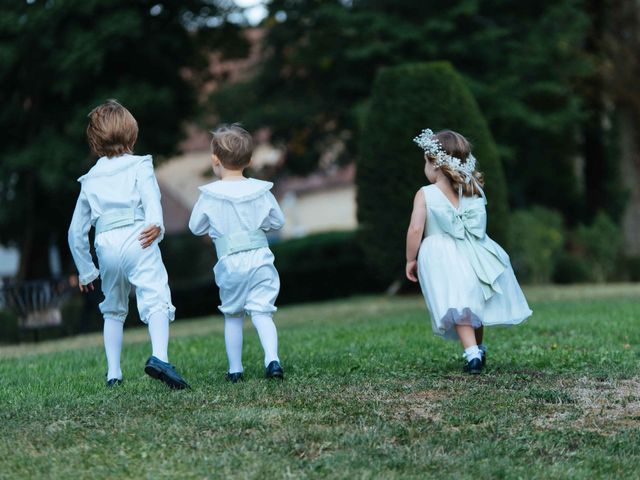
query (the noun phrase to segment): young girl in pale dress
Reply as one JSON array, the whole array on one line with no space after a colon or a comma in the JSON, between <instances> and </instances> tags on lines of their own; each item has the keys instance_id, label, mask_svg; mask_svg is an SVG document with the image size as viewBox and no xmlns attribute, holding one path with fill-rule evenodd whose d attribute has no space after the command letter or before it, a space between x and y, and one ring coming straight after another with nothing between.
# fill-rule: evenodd
<instances>
[{"instance_id":1,"label":"young girl in pale dress","mask_svg":"<svg viewBox=\"0 0 640 480\"><path fill-rule=\"evenodd\" d=\"M193 210L189 224L190 230L196 235L209 235L215 244L218 260L213 269L221 300L220 311L225 315L224 326L225 342L229 364L226 379L234 383L243 379L242 350L244 313L249 314L258 333L264 352L265 377L282 379L284 375L278 355L278 344L277 331L271 315L276 311L275 303L280 287L279 275L274 265L274 256L269 248L265 232L280 229L284 224L284 216L276 200L270 191L273 183L244 177L243 170L250 165L253 149L252 136L237 124L220 128L213 132L212 146L212 163L214 174L221 179L200 188L201 194Z\"/></svg>"},{"instance_id":2,"label":"young girl in pale dress","mask_svg":"<svg viewBox=\"0 0 640 480\"><path fill-rule=\"evenodd\" d=\"M413 210L407 236L406 259L406 277L413 282L419 281L430 314L434 333L446 339L460 340L464 349L465 371L472 374L479 374L486 363L486 348L483 344L484 326L520 324L533 314L516 279L506 252L486 234L486 199L482 189L483 183L482 175L476 169L476 161L471 152L471 145L461 134L447 130L434 133L427 128L413 141L424 150L426 176L431 184L420 189L415 195Z\"/></svg>"}]
</instances>

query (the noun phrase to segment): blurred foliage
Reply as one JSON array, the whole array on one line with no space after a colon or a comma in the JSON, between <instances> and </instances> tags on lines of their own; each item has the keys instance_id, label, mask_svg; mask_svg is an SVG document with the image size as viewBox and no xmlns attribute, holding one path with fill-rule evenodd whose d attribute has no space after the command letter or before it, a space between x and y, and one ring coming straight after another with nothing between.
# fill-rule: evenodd
<instances>
[{"instance_id":1,"label":"blurred foliage","mask_svg":"<svg viewBox=\"0 0 640 480\"><path fill-rule=\"evenodd\" d=\"M286 241L273 245L272 249L275 256L275 263L281 279L281 292L277 301L281 304L337 298L366 293L382 291L385 285L377 279L356 238L355 232L329 232Z\"/></svg>"},{"instance_id":2,"label":"blurred foliage","mask_svg":"<svg viewBox=\"0 0 640 480\"><path fill-rule=\"evenodd\" d=\"M428 182L425 177L423 152L411 140L424 128L429 127L435 131L450 128L464 135L473 145L473 151L478 161L478 167L485 175L485 191L488 198L489 232L500 242L506 240L508 225L506 186L497 150L486 122L475 100L460 75L447 62L416 63L381 69L375 80L370 104L360 139L362 143L357 171L358 215L362 245L370 263L375 266L380 276L388 281L398 278L403 274L406 231L416 191Z\"/></svg>"},{"instance_id":3,"label":"blurred foliage","mask_svg":"<svg viewBox=\"0 0 640 480\"><path fill-rule=\"evenodd\" d=\"M343 158L350 159L356 155L358 110L370 93L373 79L378 68L414 61L447 60L463 75L491 126L506 168L511 202L519 207L533 200L560 210L574 218L584 209L584 199L572 165L581 143L580 124L585 115L581 82L596 72L595 58L583 48L592 22L583 0L545 0L516 2L505 0L433 0L418 2L411 0L356 0L348 2L337 0L274 0L268 4L269 14L263 25L268 29L264 47L265 58L251 81L219 90L211 103L225 121L241 119L251 128L267 125L273 129L274 140L288 145L287 167L295 172L306 172L316 167L319 156L326 144L336 141L346 142Z\"/></svg>"},{"instance_id":4,"label":"blurred foliage","mask_svg":"<svg viewBox=\"0 0 640 480\"><path fill-rule=\"evenodd\" d=\"M139 123L140 131L136 152L166 155L174 152L177 142L181 139L183 122L195 114L195 93L199 76L192 75L188 82L186 69L203 70L207 63L201 53L203 48L223 48L216 30L207 27L208 21L225 13L211 1L201 0L169 1L137 1L63 0L49 1L3 1L0 20L0 129L3 133L0 151L0 243L17 245L21 251L20 277L48 276L48 246L51 241L66 245L66 232L79 187L75 180L92 165L85 137L86 117L91 109L108 98L116 98L129 108Z\"/></svg>"},{"instance_id":5,"label":"blurred foliage","mask_svg":"<svg viewBox=\"0 0 640 480\"><path fill-rule=\"evenodd\" d=\"M511 216L508 247L512 265L519 280L525 283L535 283L542 284L550 282L563 251L565 236L562 216L559 212L535 205L532 209L515 211Z\"/></svg>"},{"instance_id":6,"label":"blurred foliage","mask_svg":"<svg viewBox=\"0 0 640 480\"><path fill-rule=\"evenodd\" d=\"M588 262L591 280L599 282L604 282L610 279L615 272L617 263L621 252L622 244L622 236L620 227L604 212L599 212L590 225L581 225L576 229L575 238L578 248L584 259Z\"/></svg>"}]
</instances>

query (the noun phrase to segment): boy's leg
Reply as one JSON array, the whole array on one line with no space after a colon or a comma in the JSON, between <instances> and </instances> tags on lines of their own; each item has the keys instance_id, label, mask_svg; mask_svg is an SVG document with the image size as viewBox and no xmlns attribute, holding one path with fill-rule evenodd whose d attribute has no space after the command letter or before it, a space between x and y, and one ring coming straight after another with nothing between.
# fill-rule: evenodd
<instances>
[{"instance_id":1,"label":"boy's leg","mask_svg":"<svg viewBox=\"0 0 640 480\"><path fill-rule=\"evenodd\" d=\"M123 331L124 323L117 319L105 317L104 322L104 343L108 367L107 380L115 379L122 380L122 375L120 361L123 337Z\"/></svg>"},{"instance_id":2,"label":"boy's leg","mask_svg":"<svg viewBox=\"0 0 640 480\"><path fill-rule=\"evenodd\" d=\"M108 367L107 380L122 379L120 360L122 345L124 323L128 313L130 286L121 269L118 248L113 246L109 240L113 240L109 232L101 234L107 238L100 238L100 242L96 241L96 246L101 272L101 288L105 299L100 303L99 307L104 319L103 335Z\"/></svg>"},{"instance_id":3,"label":"boy's leg","mask_svg":"<svg viewBox=\"0 0 640 480\"><path fill-rule=\"evenodd\" d=\"M243 373L242 357L243 335L243 328L244 314L239 314L237 315L225 315L224 331L225 343L229 366L228 373Z\"/></svg>"},{"instance_id":4,"label":"boy's leg","mask_svg":"<svg viewBox=\"0 0 640 480\"><path fill-rule=\"evenodd\" d=\"M148 325L152 348L152 355L145 364L145 372L150 376L163 382L171 388L177 389L190 388L188 384L168 361L169 322L174 320L175 310L172 304L167 274L163 263L158 245L154 244L145 249L141 248L137 237L142 226L137 224L128 240L125 254L124 269L127 273L130 283L135 286L139 314L142 321Z\"/></svg>"},{"instance_id":5,"label":"boy's leg","mask_svg":"<svg viewBox=\"0 0 640 480\"><path fill-rule=\"evenodd\" d=\"M266 368L271 362L275 361L279 362L278 353L278 340L276 327L273 321L271 314L266 313L252 312L252 321L258 333L264 352L264 362Z\"/></svg>"},{"instance_id":6,"label":"boy's leg","mask_svg":"<svg viewBox=\"0 0 640 480\"><path fill-rule=\"evenodd\" d=\"M152 355L164 362L168 362L169 323L169 319L166 311L156 311L149 316L148 325L149 334L152 348Z\"/></svg>"}]
</instances>

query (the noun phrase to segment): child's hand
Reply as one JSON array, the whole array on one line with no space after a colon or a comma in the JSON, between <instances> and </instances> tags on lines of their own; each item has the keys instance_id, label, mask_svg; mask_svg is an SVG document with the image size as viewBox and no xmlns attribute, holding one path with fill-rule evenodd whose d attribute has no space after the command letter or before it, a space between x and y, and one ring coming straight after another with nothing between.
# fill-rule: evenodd
<instances>
[{"instance_id":1,"label":"child's hand","mask_svg":"<svg viewBox=\"0 0 640 480\"><path fill-rule=\"evenodd\" d=\"M94 287L93 282L91 282L86 285L79 284L79 288L82 293L86 293L94 290Z\"/></svg>"},{"instance_id":2,"label":"child's hand","mask_svg":"<svg viewBox=\"0 0 640 480\"><path fill-rule=\"evenodd\" d=\"M139 238L138 238L143 249L149 247L159 236L161 231L160 227L154 225L150 225L152 226L147 227L140 232Z\"/></svg>"},{"instance_id":3,"label":"child's hand","mask_svg":"<svg viewBox=\"0 0 640 480\"><path fill-rule=\"evenodd\" d=\"M417 276L417 260L412 260L414 261L408 261L406 264L405 273L406 271L406 276L410 281L414 282L418 282Z\"/></svg>"}]
</instances>

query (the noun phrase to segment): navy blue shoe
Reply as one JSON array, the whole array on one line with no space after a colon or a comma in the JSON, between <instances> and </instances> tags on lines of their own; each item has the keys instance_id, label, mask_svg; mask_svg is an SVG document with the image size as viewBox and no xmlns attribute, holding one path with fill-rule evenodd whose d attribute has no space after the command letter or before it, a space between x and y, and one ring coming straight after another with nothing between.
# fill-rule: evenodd
<instances>
[{"instance_id":1,"label":"navy blue shoe","mask_svg":"<svg viewBox=\"0 0 640 480\"><path fill-rule=\"evenodd\" d=\"M171 388L174 389L180 389L191 388L189 384L178 374L173 365L163 361L152 355L147 361L144 369L145 373L153 378L161 381Z\"/></svg>"},{"instance_id":2,"label":"navy blue shoe","mask_svg":"<svg viewBox=\"0 0 640 480\"><path fill-rule=\"evenodd\" d=\"M471 374L480 374L483 368L482 361L480 358L475 358L465 364L464 369L463 367L464 372Z\"/></svg>"},{"instance_id":3,"label":"navy blue shoe","mask_svg":"<svg viewBox=\"0 0 640 480\"><path fill-rule=\"evenodd\" d=\"M225 374L225 378L226 380L231 382L232 383L236 383L245 379L243 377L243 372L235 372L233 373L227 373Z\"/></svg>"},{"instance_id":4,"label":"navy blue shoe","mask_svg":"<svg viewBox=\"0 0 640 480\"><path fill-rule=\"evenodd\" d=\"M284 372L279 362L274 360L274 361L270 362L266 369L265 376L269 379L284 379Z\"/></svg>"},{"instance_id":5,"label":"navy blue shoe","mask_svg":"<svg viewBox=\"0 0 640 480\"><path fill-rule=\"evenodd\" d=\"M121 385L122 383L122 379L113 378L107 380L106 385L108 388L112 388L112 387Z\"/></svg>"}]
</instances>

